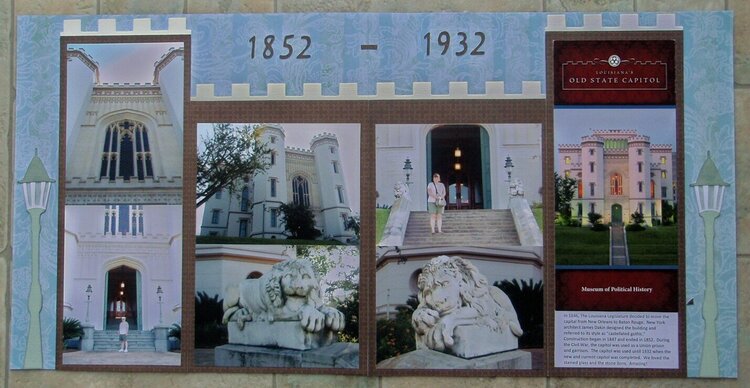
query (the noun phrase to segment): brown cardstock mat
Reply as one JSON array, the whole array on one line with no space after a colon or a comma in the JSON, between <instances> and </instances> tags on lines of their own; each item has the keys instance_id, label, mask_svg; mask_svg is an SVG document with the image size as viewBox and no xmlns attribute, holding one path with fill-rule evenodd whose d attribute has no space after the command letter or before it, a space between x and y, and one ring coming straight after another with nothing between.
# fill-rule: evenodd
<instances>
[{"instance_id":1,"label":"brown cardstock mat","mask_svg":"<svg viewBox=\"0 0 750 388\"><path fill-rule=\"evenodd\" d=\"M554 193L550 184L554 167L552 105L541 99L431 100L281 101L246 101L192 102L188 91L184 94L183 205L194 202L197 146L196 131L198 123L225 122L332 123L360 123L360 192L361 196L360 293L360 364L358 369L330 368L262 368L206 367L194 365L195 210L192 206L183 206L183 220L182 345L180 366L118 365L80 365L62 364L62 342L57 340L55 367L59 370L130 372L177 372L281 373L404 376L409 375L432 376L630 376L675 377L685 376L684 311L684 296L680 294L680 368L676 370L641 370L553 368L554 320L554 267L548 264L544 270L545 298L545 358L543 368L535 370L403 370L376 368L375 277L375 124L542 123L544 199L544 219L554 220ZM610 33L547 33L547 97L552 95L551 43L555 40L594 39L676 39L677 45L678 178L682 178L682 32L653 32L643 33L614 32ZM184 42L184 90L190 91L190 37L186 35L161 35L157 36L90 36L61 38L61 113L66 111L66 70L65 49L69 43ZM64 279L63 238L58 238L58 279ZM66 145L64 140L60 142L59 177L64 182ZM546 239L544 250L547 263L554 263L554 240ZM60 114L60 138L65 139L65 114ZM684 259L680 263L680 289L684 289ZM65 185L61 185L58 206L64 207ZM58 235L64 231L64 210L58 220ZM58 305L62 304L63 282L58 280ZM544 233L549 236L555 233L551 223L546 221ZM684 234L680 231L680 257L684 258ZM58 323L63 321L62 309L57 310ZM62 339L62 324L57 327L57 337ZM683 197L684 188L679 186L679 196ZM680 207L679 220L685 219Z\"/></svg>"},{"instance_id":2,"label":"brown cardstock mat","mask_svg":"<svg viewBox=\"0 0 750 388\"><path fill-rule=\"evenodd\" d=\"M607 31L547 32L545 41L546 47L546 93L548 102L543 136L544 172L543 182L553 182L554 164L554 88L556 80L553 79L554 69L554 42L560 41L605 40L617 41L650 40L673 40L675 44L676 132L677 163L675 177L676 182L684 182L684 148L683 117L684 113L683 100L683 31ZM612 368L559 368L554 366L555 316L555 239L545 239L544 255L548 264L545 269L545 344L547 344L546 363L550 376L575 377L686 377L685 306L685 237L684 230L681 226L678 233L678 280L679 284L678 307L679 368L675 369L634 369ZM554 186L547 184L544 188L544 236L553 236L555 232L554 223L545 221L555 219L554 207L548 205L554 204ZM678 225L684 226L684 206L678 206ZM684 183L677 187L678 198L684 198Z\"/></svg>"}]
</instances>

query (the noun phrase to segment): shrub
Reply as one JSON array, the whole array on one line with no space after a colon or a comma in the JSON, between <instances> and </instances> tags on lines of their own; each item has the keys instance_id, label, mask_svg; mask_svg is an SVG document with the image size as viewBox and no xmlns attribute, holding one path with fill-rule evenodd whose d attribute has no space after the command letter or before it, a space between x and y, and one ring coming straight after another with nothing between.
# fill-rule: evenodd
<instances>
[{"instance_id":1,"label":"shrub","mask_svg":"<svg viewBox=\"0 0 750 388\"><path fill-rule=\"evenodd\" d=\"M84 332L81 323L78 319L72 318L63 318L63 341L70 339L78 338L84 336Z\"/></svg>"},{"instance_id":2,"label":"shrub","mask_svg":"<svg viewBox=\"0 0 750 388\"><path fill-rule=\"evenodd\" d=\"M642 231L646 229L644 225L645 222L643 214L640 212L636 212L631 214L631 223L626 226L626 230L632 232Z\"/></svg>"},{"instance_id":3,"label":"shrub","mask_svg":"<svg viewBox=\"0 0 750 388\"><path fill-rule=\"evenodd\" d=\"M544 340L544 328L543 324L544 302L543 285L542 281L535 283L530 278L528 282L522 279L520 285L516 278L511 281L505 280L501 282L495 282L494 286L499 288L507 294L517 314L524 333L519 339L519 348L542 348Z\"/></svg>"},{"instance_id":4,"label":"shrub","mask_svg":"<svg viewBox=\"0 0 750 388\"><path fill-rule=\"evenodd\" d=\"M608 230L608 227L602 224L601 219L602 219L602 215L598 213L594 212L589 212L587 215L588 221L589 221L591 225L591 229L594 231L603 231Z\"/></svg>"}]
</instances>

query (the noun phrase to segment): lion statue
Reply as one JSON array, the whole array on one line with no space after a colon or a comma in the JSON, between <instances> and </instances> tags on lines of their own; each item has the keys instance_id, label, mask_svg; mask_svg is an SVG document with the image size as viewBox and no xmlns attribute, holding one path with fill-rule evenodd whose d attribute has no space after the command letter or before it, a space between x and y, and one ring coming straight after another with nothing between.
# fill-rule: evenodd
<instances>
[{"instance_id":1,"label":"lion statue","mask_svg":"<svg viewBox=\"0 0 750 388\"><path fill-rule=\"evenodd\" d=\"M515 339L517 348L517 338L523 334L516 312L508 296L500 288L488 286L487 278L481 274L473 264L457 256L449 257L444 255L432 259L423 269L418 278L418 296L419 304L412 316L412 324L415 329L417 349L429 349L449 353L456 343L454 332L457 327L464 326L475 328L485 328L496 334Z\"/></svg>"},{"instance_id":2,"label":"lion statue","mask_svg":"<svg viewBox=\"0 0 750 388\"><path fill-rule=\"evenodd\" d=\"M395 198L406 198L406 199L410 200L409 188L408 185L400 181L398 181L394 186L394 194Z\"/></svg>"},{"instance_id":3,"label":"lion statue","mask_svg":"<svg viewBox=\"0 0 750 388\"><path fill-rule=\"evenodd\" d=\"M244 327L245 322L254 321L258 322L291 321L299 320L302 327L306 332L317 333L324 329L329 329L336 332L343 330L345 323L345 317L340 311L324 305L318 279L309 260L294 259L281 262L274 265L269 272L257 279L246 279L227 288L223 304L224 311L223 322L236 321L241 331Z\"/></svg>"}]
</instances>

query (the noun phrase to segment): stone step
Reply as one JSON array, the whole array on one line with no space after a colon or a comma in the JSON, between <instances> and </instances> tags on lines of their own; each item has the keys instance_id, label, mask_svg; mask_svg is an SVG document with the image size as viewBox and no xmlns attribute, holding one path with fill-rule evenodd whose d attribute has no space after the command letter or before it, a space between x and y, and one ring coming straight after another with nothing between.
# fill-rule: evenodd
<instances>
[{"instance_id":1,"label":"stone step","mask_svg":"<svg viewBox=\"0 0 750 388\"><path fill-rule=\"evenodd\" d=\"M510 210L488 210L448 210L443 215L443 234L432 234L429 222L430 215L426 212L411 212L407 226L404 241L404 246L412 247L419 246L463 245L478 246L519 246L520 242Z\"/></svg>"},{"instance_id":2,"label":"stone step","mask_svg":"<svg viewBox=\"0 0 750 388\"><path fill-rule=\"evenodd\" d=\"M128 348L129 352L155 352L156 350L154 345L155 337L151 331L143 331L131 330L128 335ZM117 330L94 331L94 344L93 351L102 352L117 352L120 348L119 334Z\"/></svg>"}]
</instances>

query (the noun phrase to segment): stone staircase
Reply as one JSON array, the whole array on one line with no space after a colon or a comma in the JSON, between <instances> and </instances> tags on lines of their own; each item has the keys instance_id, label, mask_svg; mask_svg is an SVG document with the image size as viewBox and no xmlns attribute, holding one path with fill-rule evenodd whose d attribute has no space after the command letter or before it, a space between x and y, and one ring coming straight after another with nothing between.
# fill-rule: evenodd
<instances>
[{"instance_id":1,"label":"stone staircase","mask_svg":"<svg viewBox=\"0 0 750 388\"><path fill-rule=\"evenodd\" d=\"M446 210L443 215L443 234L430 234L429 213L422 211L413 211L410 215L404 240L403 247L457 246L495 247L502 246L520 246L520 240L510 210L506 209L488 209L484 210Z\"/></svg>"},{"instance_id":2,"label":"stone staircase","mask_svg":"<svg viewBox=\"0 0 750 388\"><path fill-rule=\"evenodd\" d=\"M156 352L154 343L155 337L153 331L142 331L130 330L128 337L128 352ZM119 334L117 330L102 330L94 332L94 346L93 351L98 352L117 352L120 348Z\"/></svg>"}]
</instances>

